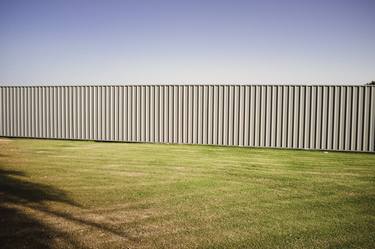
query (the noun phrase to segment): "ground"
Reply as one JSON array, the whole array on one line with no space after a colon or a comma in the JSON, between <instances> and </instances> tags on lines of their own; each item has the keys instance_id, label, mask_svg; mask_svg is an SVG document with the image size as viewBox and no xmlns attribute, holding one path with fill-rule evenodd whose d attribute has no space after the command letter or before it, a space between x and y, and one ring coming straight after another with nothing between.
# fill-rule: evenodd
<instances>
[{"instance_id":1,"label":"ground","mask_svg":"<svg viewBox=\"0 0 375 249\"><path fill-rule=\"evenodd\" d=\"M375 154L244 148L186 145L173 145L18 139L9 139L1 138L0 146L0 248L273 248L373 248L375 235Z\"/></svg>"}]
</instances>

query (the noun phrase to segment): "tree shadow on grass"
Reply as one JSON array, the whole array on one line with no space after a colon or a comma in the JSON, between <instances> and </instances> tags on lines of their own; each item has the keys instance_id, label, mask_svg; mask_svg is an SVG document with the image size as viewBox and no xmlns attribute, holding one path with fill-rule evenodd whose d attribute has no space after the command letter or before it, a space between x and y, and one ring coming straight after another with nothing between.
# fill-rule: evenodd
<instances>
[{"instance_id":1,"label":"tree shadow on grass","mask_svg":"<svg viewBox=\"0 0 375 249\"><path fill-rule=\"evenodd\" d=\"M46 205L46 202L58 203L75 208L80 208L80 206L67 196L65 192L52 186L28 181L24 172L13 170L6 170L0 161L0 247L5 249L10 248L47 248L89 248L77 240L77 234L74 239L71 229L69 234L46 223L44 219L38 218L31 214L35 212L56 220L62 220L80 227L102 232L128 240L134 240L123 232L121 232L111 226L102 223L96 222L90 219L64 211L59 211ZM94 244L101 241L93 241Z\"/></svg>"},{"instance_id":2,"label":"tree shadow on grass","mask_svg":"<svg viewBox=\"0 0 375 249\"><path fill-rule=\"evenodd\" d=\"M0 242L1 248L53 248L54 239L58 238L62 238L66 247L71 248L83 247L79 245L65 233L57 230L35 218L31 214L26 211L25 207L32 205L39 209L40 207L45 208L44 201L51 201L65 203L71 205L77 205L71 200L70 200L64 192L48 185L28 182L22 179L25 175L22 171L0 169Z\"/></svg>"},{"instance_id":3,"label":"tree shadow on grass","mask_svg":"<svg viewBox=\"0 0 375 249\"><path fill-rule=\"evenodd\" d=\"M44 201L52 201L61 202L76 206L77 204L67 197L65 192L51 186L44 184L37 183L26 181L19 178L27 176L22 172L20 171L0 169L0 189L1 193L0 197L2 201L9 202L18 204L27 203L41 203Z\"/></svg>"}]
</instances>

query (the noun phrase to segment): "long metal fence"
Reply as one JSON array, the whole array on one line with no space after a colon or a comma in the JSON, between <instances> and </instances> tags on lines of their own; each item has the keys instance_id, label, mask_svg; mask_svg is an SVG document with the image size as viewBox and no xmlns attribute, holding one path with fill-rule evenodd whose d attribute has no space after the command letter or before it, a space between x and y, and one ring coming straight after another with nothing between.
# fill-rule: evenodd
<instances>
[{"instance_id":1,"label":"long metal fence","mask_svg":"<svg viewBox=\"0 0 375 249\"><path fill-rule=\"evenodd\" d=\"M289 85L126 85L124 86L39 86L0 87L0 136L15 137L143 142L195 144L289 148L375 152L375 86L311 86Z\"/></svg>"}]
</instances>

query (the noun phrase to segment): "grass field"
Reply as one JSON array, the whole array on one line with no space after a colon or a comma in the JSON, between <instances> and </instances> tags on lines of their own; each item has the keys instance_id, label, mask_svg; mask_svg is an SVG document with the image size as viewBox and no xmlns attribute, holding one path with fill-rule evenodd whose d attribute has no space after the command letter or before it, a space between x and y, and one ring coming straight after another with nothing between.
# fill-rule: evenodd
<instances>
[{"instance_id":1,"label":"grass field","mask_svg":"<svg viewBox=\"0 0 375 249\"><path fill-rule=\"evenodd\" d=\"M0 139L0 248L273 248L374 248L375 238L375 154L322 152L182 145L139 144L15 139Z\"/></svg>"}]
</instances>

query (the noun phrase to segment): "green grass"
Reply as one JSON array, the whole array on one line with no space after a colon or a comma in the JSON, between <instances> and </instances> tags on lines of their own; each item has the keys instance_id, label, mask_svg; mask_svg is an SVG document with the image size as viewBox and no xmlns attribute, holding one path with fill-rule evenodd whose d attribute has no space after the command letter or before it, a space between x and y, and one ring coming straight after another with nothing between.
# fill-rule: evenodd
<instances>
[{"instance_id":1,"label":"green grass","mask_svg":"<svg viewBox=\"0 0 375 249\"><path fill-rule=\"evenodd\" d=\"M375 235L375 154L261 149L208 146L112 143L15 139L2 139L0 143L0 225L0 244L8 248L199 248L373 248Z\"/></svg>"}]
</instances>

